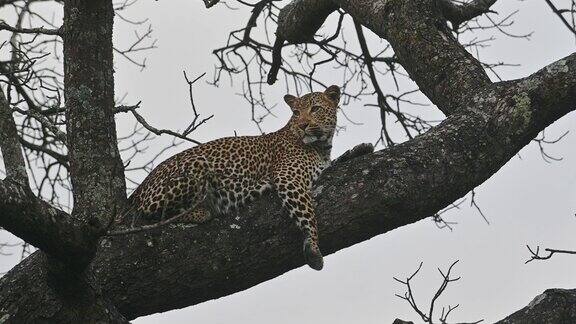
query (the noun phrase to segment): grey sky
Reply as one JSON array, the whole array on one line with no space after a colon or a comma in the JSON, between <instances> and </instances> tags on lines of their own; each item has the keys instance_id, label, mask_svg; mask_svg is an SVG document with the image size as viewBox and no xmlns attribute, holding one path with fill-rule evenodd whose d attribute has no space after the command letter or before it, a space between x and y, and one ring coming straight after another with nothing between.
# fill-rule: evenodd
<instances>
[{"instance_id":1,"label":"grey sky","mask_svg":"<svg viewBox=\"0 0 576 324\"><path fill-rule=\"evenodd\" d=\"M562 161L548 164L543 161L535 144L531 144L477 190L477 201L492 224L487 226L475 209L469 207L470 195L460 209L448 213L448 219L458 222L453 232L437 229L429 219L404 227L341 251L325 258L325 269L318 273L304 266L243 292L184 309L136 319L134 323L279 323L334 323L390 323L397 317L418 322L419 318L395 293L403 293L404 288L393 280L392 276L405 277L416 269L421 260L425 264L414 284L417 301L425 305L439 285L441 278L436 268L446 269L453 260L461 260L453 272L463 278L450 286L437 305L460 304L451 320L471 321L483 318L489 323L502 318L522 307L545 289L557 287L576 288L576 257L558 256L546 262L524 263L528 255L525 244L576 249L576 180L575 115L571 114L547 129L547 134L553 137L572 130L561 142L548 148L554 155L564 157ZM148 68L141 72L121 58L116 59L116 86L118 98L127 92L126 104L142 100L142 113L157 127L180 129L186 126L191 114L182 69L193 75L208 72L206 80L210 79L215 60L210 50L224 44L228 31L246 23L246 12L228 10L223 7L205 10L200 0L180 1L142 1L129 12L134 17L148 17L153 25L159 48L146 53ZM480 53L485 60L523 64L519 67L501 69L501 75L508 79L525 76L552 62L573 52L576 48L575 41L541 0L521 1L500 0L494 9L504 15L520 8L513 31L520 33L534 32L530 41L501 36ZM195 138L204 141L234 134L256 134L257 130L250 122L247 103L235 93L240 92L240 81L231 86L224 81L219 89L202 83L194 87L196 103L203 114L216 114L213 120L195 133ZM376 109L363 107L361 101L344 108L349 116L364 125L356 126L339 119L347 129L335 139L334 157L361 142L374 142L378 136L379 118ZM279 84L270 88L268 98L281 104L274 110L278 117L268 119L265 124L266 130L275 130L287 120L290 111L280 102L285 89ZM115 33L117 43L128 42L133 38L132 27L118 22ZM133 124L133 119L122 116L119 120L120 133L127 133ZM0 271L12 267L15 258L1 257ZM340 75L326 73L326 84L339 83ZM162 137L150 150L151 155L171 139ZM434 107L423 108L425 114L437 115Z\"/></svg>"}]
</instances>

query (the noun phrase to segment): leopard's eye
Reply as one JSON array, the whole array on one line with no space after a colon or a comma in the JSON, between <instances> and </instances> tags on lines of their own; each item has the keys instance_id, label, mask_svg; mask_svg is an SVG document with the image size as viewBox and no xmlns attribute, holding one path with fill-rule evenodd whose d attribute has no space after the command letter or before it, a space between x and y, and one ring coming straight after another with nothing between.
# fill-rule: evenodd
<instances>
[{"instance_id":1,"label":"leopard's eye","mask_svg":"<svg viewBox=\"0 0 576 324\"><path fill-rule=\"evenodd\" d=\"M294 116L297 117L299 116L300 112L299 110L294 110L293 113Z\"/></svg>"},{"instance_id":2,"label":"leopard's eye","mask_svg":"<svg viewBox=\"0 0 576 324\"><path fill-rule=\"evenodd\" d=\"M320 110L322 107L320 106L313 106L311 109L311 113L313 113Z\"/></svg>"}]
</instances>

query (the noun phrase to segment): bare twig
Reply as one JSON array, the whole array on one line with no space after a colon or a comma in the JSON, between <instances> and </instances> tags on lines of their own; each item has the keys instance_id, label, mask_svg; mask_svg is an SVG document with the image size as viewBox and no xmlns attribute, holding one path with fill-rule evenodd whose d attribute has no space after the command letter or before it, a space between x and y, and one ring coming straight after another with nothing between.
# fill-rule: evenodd
<instances>
[{"instance_id":1,"label":"bare twig","mask_svg":"<svg viewBox=\"0 0 576 324\"><path fill-rule=\"evenodd\" d=\"M152 126L148 123L144 117L139 114L136 110L140 107L141 101L136 104L131 106L121 106L117 107L117 112L130 112L141 125L151 132L157 135L167 134L196 144L200 144L202 143L193 139L188 137L182 133L178 133L174 131L166 129L159 129Z\"/></svg>"},{"instance_id":2,"label":"bare twig","mask_svg":"<svg viewBox=\"0 0 576 324\"><path fill-rule=\"evenodd\" d=\"M551 140L546 139L546 135L544 130L539 135L539 136L532 140L538 144L542 159L546 162L549 163L561 161L564 158L560 157L557 157L553 156L547 152L545 146L548 145L555 144L562 140L567 134L568 136L569 131L567 131L558 137L558 138Z\"/></svg>"},{"instance_id":3,"label":"bare twig","mask_svg":"<svg viewBox=\"0 0 576 324\"><path fill-rule=\"evenodd\" d=\"M414 293L411 281L419 272L421 269L423 264L421 261L417 270L404 280L401 280L395 277L393 279L405 286L407 291L402 295L396 293L396 296L408 302L412 308L420 317L425 323L434 324L434 309L439 298L443 294L450 283L460 280L460 277L455 278L451 278L451 272L453 268L460 260L457 260L453 262L445 273L439 268L437 268L443 279L443 280L439 288L438 288L430 302L429 308L427 313L420 309L415 300ZM442 312L439 318L439 322L443 324L447 323L447 319L452 311L459 307L459 305L454 306L448 305L448 307L443 307ZM481 322L484 320L480 320L473 322L470 324L476 324Z\"/></svg>"},{"instance_id":4,"label":"bare twig","mask_svg":"<svg viewBox=\"0 0 576 324\"><path fill-rule=\"evenodd\" d=\"M22 28L14 27L9 25L4 22L0 21L0 31L4 30L20 34L37 34L50 35L54 35L62 37L61 31L60 28L56 29L50 29L42 27L34 28Z\"/></svg>"},{"instance_id":5,"label":"bare twig","mask_svg":"<svg viewBox=\"0 0 576 324\"><path fill-rule=\"evenodd\" d=\"M573 18L576 13L576 1L572 0L572 9L559 9L549 0L545 0L545 1L552 10L559 18L562 22L568 29L576 38L576 26L574 20L572 20L572 24L565 18L563 14L566 13L571 13Z\"/></svg>"},{"instance_id":6,"label":"bare twig","mask_svg":"<svg viewBox=\"0 0 576 324\"><path fill-rule=\"evenodd\" d=\"M545 260L550 259L553 255L557 253L560 254L567 254L576 255L576 251L570 250L565 250L557 249L545 248L544 250L549 253L546 255L540 255L540 248L541 247L537 246L535 251L528 245L527 244L527 248L531 254L530 257L531 258L524 262L526 264L535 260Z\"/></svg>"},{"instance_id":7,"label":"bare twig","mask_svg":"<svg viewBox=\"0 0 576 324\"><path fill-rule=\"evenodd\" d=\"M187 76L185 71L183 71L184 77L188 85L190 103L193 111L194 117L192 121L188 127L183 131L182 135L186 136L208 121L214 117L214 115L211 115L205 118L201 119L194 102L193 91L193 84L203 77L207 73L204 73L194 79L194 80L190 81Z\"/></svg>"},{"instance_id":8,"label":"bare twig","mask_svg":"<svg viewBox=\"0 0 576 324\"><path fill-rule=\"evenodd\" d=\"M151 35L153 31L151 25L149 25L147 30L144 33L140 34L135 30L135 39L133 43L125 49L118 49L117 47L113 47L114 51L126 59L133 64L141 68L142 69L146 68L146 59L138 60L133 57L133 54L152 49L156 48L156 39L152 40L151 39ZM139 22L126 21L129 23L137 25L141 23ZM147 40L151 40L149 43L144 42Z\"/></svg>"},{"instance_id":9,"label":"bare twig","mask_svg":"<svg viewBox=\"0 0 576 324\"><path fill-rule=\"evenodd\" d=\"M460 209L460 205L461 205L467 200L464 198L459 201L454 203L440 211L431 217L437 227L440 229L448 228L451 232L453 230L452 226L458 224L457 222L451 221L446 221L442 215L447 212L453 209Z\"/></svg>"},{"instance_id":10,"label":"bare twig","mask_svg":"<svg viewBox=\"0 0 576 324\"><path fill-rule=\"evenodd\" d=\"M480 207L479 206L476 201L476 195L475 190L472 190L471 193L471 202L470 206L475 208L480 214L486 223L486 224L490 225L490 223Z\"/></svg>"},{"instance_id":11,"label":"bare twig","mask_svg":"<svg viewBox=\"0 0 576 324\"><path fill-rule=\"evenodd\" d=\"M176 222L188 213L184 212L179 214L170 218L165 219L159 222L149 225L143 225L135 227L131 227L126 229L114 230L108 231L106 235L109 236L117 236L124 235L133 234L145 231L149 231L155 229L157 229L172 223Z\"/></svg>"}]
</instances>

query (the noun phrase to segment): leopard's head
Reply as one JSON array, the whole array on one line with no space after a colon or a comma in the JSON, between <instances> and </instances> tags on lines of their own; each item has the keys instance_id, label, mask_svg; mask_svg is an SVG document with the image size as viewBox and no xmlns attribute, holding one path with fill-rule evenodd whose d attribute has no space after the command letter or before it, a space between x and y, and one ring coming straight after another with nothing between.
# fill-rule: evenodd
<instances>
[{"instance_id":1,"label":"leopard's head","mask_svg":"<svg viewBox=\"0 0 576 324\"><path fill-rule=\"evenodd\" d=\"M305 145L325 145L330 146L336 127L338 104L340 97L340 89L337 85L332 85L323 92L313 92L300 97L289 95L284 96L285 102L289 105L293 112L293 114L289 122L289 129L300 138Z\"/></svg>"}]
</instances>

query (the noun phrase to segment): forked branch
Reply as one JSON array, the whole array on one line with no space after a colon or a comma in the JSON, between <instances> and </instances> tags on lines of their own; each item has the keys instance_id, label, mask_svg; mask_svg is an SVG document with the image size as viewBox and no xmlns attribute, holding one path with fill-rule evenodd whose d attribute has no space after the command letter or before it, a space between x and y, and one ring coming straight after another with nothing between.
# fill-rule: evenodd
<instances>
[{"instance_id":1,"label":"forked branch","mask_svg":"<svg viewBox=\"0 0 576 324\"><path fill-rule=\"evenodd\" d=\"M416 271L404 280L401 280L395 277L393 279L402 284L406 287L406 292L403 294L396 294L396 296L408 302L412 308L420 317L425 323L431 324L435 323L434 316L435 316L434 309L439 298L443 294L450 283L458 281L461 277L452 278L451 275L452 268L460 261L456 259L450 266L446 272L443 272L439 267L438 270L443 279L442 283L435 293L430 302L429 308L427 312L420 308L416 302L414 294L414 290L411 282L421 269L423 264L422 261ZM449 315L460 306L458 304L454 306L450 305L443 307L437 323L447 324ZM484 320L479 320L474 322L470 322L470 324L476 324L481 322Z\"/></svg>"},{"instance_id":2,"label":"forked branch","mask_svg":"<svg viewBox=\"0 0 576 324\"><path fill-rule=\"evenodd\" d=\"M533 249L528 245L527 244L527 248L531 254L529 259L525 262L526 264L535 260L547 260L551 258L555 254L565 254L576 255L576 250L567 250L555 249L547 248L543 249L549 254L541 255L540 252L540 246L537 246L535 250Z\"/></svg>"}]
</instances>

